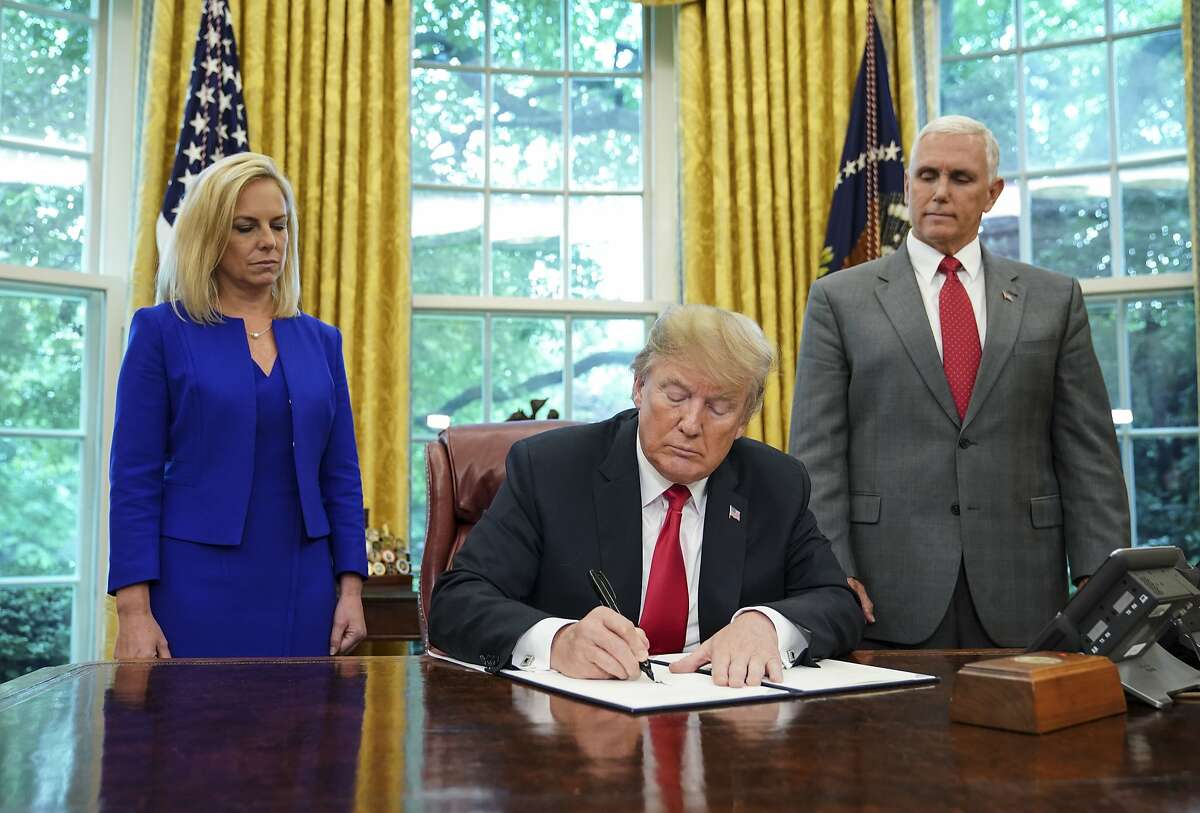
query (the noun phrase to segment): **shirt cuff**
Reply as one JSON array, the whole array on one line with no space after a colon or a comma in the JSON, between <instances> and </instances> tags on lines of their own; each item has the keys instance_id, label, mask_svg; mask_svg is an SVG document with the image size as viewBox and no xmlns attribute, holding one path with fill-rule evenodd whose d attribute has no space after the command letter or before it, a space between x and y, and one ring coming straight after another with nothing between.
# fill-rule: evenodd
<instances>
[{"instance_id":1,"label":"shirt cuff","mask_svg":"<svg viewBox=\"0 0 1200 813\"><path fill-rule=\"evenodd\" d=\"M765 615L774 625L778 637L780 659L784 668L789 668L799 661L809 645L808 639L804 632L775 609L764 606L755 606L741 609L735 613L731 621L747 611L756 611Z\"/></svg>"},{"instance_id":2,"label":"shirt cuff","mask_svg":"<svg viewBox=\"0 0 1200 813\"><path fill-rule=\"evenodd\" d=\"M552 643L558 631L569 624L577 623L573 620L550 617L538 622L526 631L517 641L511 657L513 665L524 671L550 671L550 658Z\"/></svg>"}]
</instances>

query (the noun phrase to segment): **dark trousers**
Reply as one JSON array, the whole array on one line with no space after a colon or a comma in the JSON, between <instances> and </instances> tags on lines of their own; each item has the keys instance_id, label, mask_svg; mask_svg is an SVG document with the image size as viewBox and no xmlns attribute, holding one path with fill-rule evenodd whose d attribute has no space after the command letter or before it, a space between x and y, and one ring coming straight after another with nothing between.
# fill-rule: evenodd
<instances>
[{"instance_id":1,"label":"dark trousers","mask_svg":"<svg viewBox=\"0 0 1200 813\"><path fill-rule=\"evenodd\" d=\"M961 563L953 596L945 615L937 628L928 638L915 644L904 644L870 639L870 625L866 630L866 636L858 647L862 649L951 649L992 648L996 646L989 637L983 627L970 594L965 568Z\"/></svg>"}]
</instances>

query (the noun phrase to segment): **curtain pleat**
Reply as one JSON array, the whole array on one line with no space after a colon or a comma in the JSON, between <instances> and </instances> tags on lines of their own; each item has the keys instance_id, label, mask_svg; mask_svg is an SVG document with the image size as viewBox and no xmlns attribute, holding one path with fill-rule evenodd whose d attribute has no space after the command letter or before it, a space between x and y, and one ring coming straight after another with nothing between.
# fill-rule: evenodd
<instances>
[{"instance_id":1,"label":"curtain pleat","mask_svg":"<svg viewBox=\"0 0 1200 813\"><path fill-rule=\"evenodd\" d=\"M739 311L755 319L780 350L780 365L768 380L762 413L752 421L747 434L782 449L786 447L798 338L808 290L817 275L832 193L866 34L867 0L828 3L799 3L786 0L706 0L679 8L678 68L681 141L682 216L685 299ZM916 129L916 87L912 73L912 0L876 4L889 54L891 84L905 146L911 145Z\"/></svg>"}]
</instances>

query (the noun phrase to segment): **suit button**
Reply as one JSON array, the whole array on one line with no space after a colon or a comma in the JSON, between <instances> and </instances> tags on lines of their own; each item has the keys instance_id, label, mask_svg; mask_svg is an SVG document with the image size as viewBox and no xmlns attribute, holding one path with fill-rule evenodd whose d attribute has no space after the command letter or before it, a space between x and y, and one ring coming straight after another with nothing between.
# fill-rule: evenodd
<instances>
[{"instance_id":1,"label":"suit button","mask_svg":"<svg viewBox=\"0 0 1200 813\"><path fill-rule=\"evenodd\" d=\"M950 509L952 515L958 516L960 513L960 508L958 503L953 503Z\"/></svg>"},{"instance_id":2,"label":"suit button","mask_svg":"<svg viewBox=\"0 0 1200 813\"><path fill-rule=\"evenodd\" d=\"M958 444L960 449L966 449L973 444L967 439L964 438L960 439Z\"/></svg>"}]
</instances>

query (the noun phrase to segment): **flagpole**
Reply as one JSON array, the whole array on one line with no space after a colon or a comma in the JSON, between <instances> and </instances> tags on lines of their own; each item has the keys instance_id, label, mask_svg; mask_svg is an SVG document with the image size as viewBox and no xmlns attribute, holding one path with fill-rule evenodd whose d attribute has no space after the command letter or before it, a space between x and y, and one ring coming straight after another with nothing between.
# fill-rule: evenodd
<instances>
[{"instance_id":1,"label":"flagpole","mask_svg":"<svg viewBox=\"0 0 1200 813\"><path fill-rule=\"evenodd\" d=\"M874 38L876 28L872 0L867 5L866 50L866 69L867 73L866 92L866 138L865 151L868 157L866 165L866 206L867 222L866 259L877 259L880 255L879 202L878 185L878 114L877 110L876 53Z\"/></svg>"}]
</instances>

